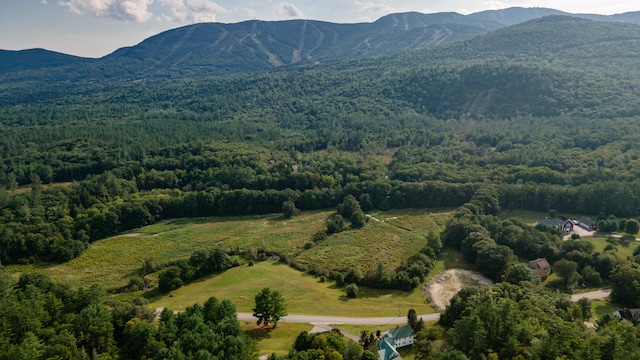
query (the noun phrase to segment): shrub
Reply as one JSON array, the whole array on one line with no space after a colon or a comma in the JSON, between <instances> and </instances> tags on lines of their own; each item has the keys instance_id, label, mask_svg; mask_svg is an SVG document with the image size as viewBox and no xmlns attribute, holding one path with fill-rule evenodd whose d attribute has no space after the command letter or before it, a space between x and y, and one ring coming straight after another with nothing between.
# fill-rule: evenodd
<instances>
[{"instance_id":1,"label":"shrub","mask_svg":"<svg viewBox=\"0 0 640 360\"><path fill-rule=\"evenodd\" d=\"M128 286L127 284L127 291L132 292L138 291L144 289L145 285L145 282L143 278L139 276L135 276L130 279Z\"/></svg>"},{"instance_id":2,"label":"shrub","mask_svg":"<svg viewBox=\"0 0 640 360\"><path fill-rule=\"evenodd\" d=\"M181 270L177 266L173 266L168 268L160 274L159 279L159 287L161 292L168 292L179 288L183 285L183 281L180 277Z\"/></svg>"},{"instance_id":3,"label":"shrub","mask_svg":"<svg viewBox=\"0 0 640 360\"><path fill-rule=\"evenodd\" d=\"M358 295L359 290L357 284L353 283L350 284L345 287L345 289L346 295L350 298L356 298Z\"/></svg>"},{"instance_id":4,"label":"shrub","mask_svg":"<svg viewBox=\"0 0 640 360\"><path fill-rule=\"evenodd\" d=\"M325 230L319 230L313 235L312 240L317 243L327 238L327 234Z\"/></svg>"}]
</instances>

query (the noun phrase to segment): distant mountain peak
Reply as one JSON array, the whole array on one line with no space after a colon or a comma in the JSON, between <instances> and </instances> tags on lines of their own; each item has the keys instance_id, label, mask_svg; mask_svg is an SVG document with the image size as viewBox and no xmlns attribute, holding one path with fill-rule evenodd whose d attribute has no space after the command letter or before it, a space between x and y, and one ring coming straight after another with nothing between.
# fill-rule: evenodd
<instances>
[{"instance_id":1,"label":"distant mountain peak","mask_svg":"<svg viewBox=\"0 0 640 360\"><path fill-rule=\"evenodd\" d=\"M593 20L640 23L640 11L609 16L590 14L577 15L547 8L514 8L484 11L467 15L451 12L425 14L416 12L390 14L370 23L341 24L311 20L266 21L252 20L229 24L219 23L204 23L189 25L166 31L148 38L134 46L121 48L100 59L86 59L40 49L32 49L18 52L0 51L0 73L13 73L12 79L22 76L19 72L41 71L30 75L35 78L60 77L57 71L49 73L39 70L67 67L62 73L69 78L75 77L80 79L84 76L96 78L156 78L266 71L276 68L337 62L352 59L398 54L468 39L496 30L547 16L568 16ZM543 21L561 21L551 18ZM78 67L79 62L85 66Z\"/></svg>"}]
</instances>

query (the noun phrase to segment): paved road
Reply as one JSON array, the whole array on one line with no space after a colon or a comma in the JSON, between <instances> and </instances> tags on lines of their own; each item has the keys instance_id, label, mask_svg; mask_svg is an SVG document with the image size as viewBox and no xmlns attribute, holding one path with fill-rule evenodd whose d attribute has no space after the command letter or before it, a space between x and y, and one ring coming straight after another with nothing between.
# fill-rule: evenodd
<instances>
[{"instance_id":1,"label":"paved road","mask_svg":"<svg viewBox=\"0 0 640 360\"><path fill-rule=\"evenodd\" d=\"M305 323L318 324L350 324L363 325L386 324L403 324L407 322L407 316L397 317L379 317L375 318L357 317L316 316L310 315L288 315L280 319L280 322ZM238 319L242 321L257 321L257 318L253 317L251 313L238 313ZM438 320L440 313L436 313L434 314L418 315L418 318L422 317L424 321L433 321Z\"/></svg>"},{"instance_id":2,"label":"paved road","mask_svg":"<svg viewBox=\"0 0 640 360\"><path fill-rule=\"evenodd\" d=\"M609 297L610 293L611 293L611 289L602 289L602 290L572 295L571 300L575 302L581 299L582 298L587 298L591 300L600 300Z\"/></svg>"},{"instance_id":3,"label":"paved road","mask_svg":"<svg viewBox=\"0 0 640 360\"><path fill-rule=\"evenodd\" d=\"M367 325L379 325L386 324L390 325L401 324L405 324L407 320L406 316L396 317L375 317L371 318L363 317L347 317L325 316L303 315L288 315L279 320L282 322L301 323L308 323L316 325L335 325L344 324ZM587 298L591 300L596 300L608 298L612 290L608 289L604 289L596 291L572 295L571 300L575 302L582 298ZM440 313L417 315L425 321L435 321L439 319ZM257 321L257 318L253 317L251 313L238 313L238 319L242 321Z\"/></svg>"}]
</instances>

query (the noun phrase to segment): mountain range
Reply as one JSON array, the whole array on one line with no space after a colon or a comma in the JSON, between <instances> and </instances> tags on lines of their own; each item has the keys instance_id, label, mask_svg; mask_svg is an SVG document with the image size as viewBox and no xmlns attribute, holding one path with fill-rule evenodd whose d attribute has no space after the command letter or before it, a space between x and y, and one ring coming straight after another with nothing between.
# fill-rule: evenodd
<instances>
[{"instance_id":1,"label":"mountain range","mask_svg":"<svg viewBox=\"0 0 640 360\"><path fill-rule=\"evenodd\" d=\"M295 66L305 66L404 53L419 49L426 49L470 39L523 22L555 15L576 17L591 20L610 22L640 23L640 11L608 16L591 14L571 14L547 8L510 8L502 10L492 10L466 15L451 13L424 14L413 12L388 15L372 23L340 24L312 20L268 21L248 21L234 24L206 23L191 25L167 31L149 38L134 46L119 49L100 59L82 58L41 49L14 51L0 50L0 82L5 84L20 81L80 81L110 79L145 79L192 76L217 75L245 72L255 72Z\"/></svg>"}]
</instances>

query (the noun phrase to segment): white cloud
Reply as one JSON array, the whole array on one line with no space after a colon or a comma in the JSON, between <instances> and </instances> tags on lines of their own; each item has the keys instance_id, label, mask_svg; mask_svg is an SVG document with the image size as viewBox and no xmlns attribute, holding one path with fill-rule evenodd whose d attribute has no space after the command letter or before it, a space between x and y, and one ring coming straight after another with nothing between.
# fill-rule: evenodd
<instances>
[{"instance_id":1,"label":"white cloud","mask_svg":"<svg viewBox=\"0 0 640 360\"><path fill-rule=\"evenodd\" d=\"M402 12L402 10L395 8L383 3L375 2L364 2L356 1L356 4L360 7L360 11L380 13L381 14L386 14Z\"/></svg>"},{"instance_id":2,"label":"white cloud","mask_svg":"<svg viewBox=\"0 0 640 360\"><path fill-rule=\"evenodd\" d=\"M499 10L507 8L511 6L507 4L500 1L487 1L484 3L484 7L485 9L494 10Z\"/></svg>"},{"instance_id":3,"label":"white cloud","mask_svg":"<svg viewBox=\"0 0 640 360\"><path fill-rule=\"evenodd\" d=\"M305 17L302 11L292 3L280 3L275 5L275 9L278 15L282 16L286 16L294 18L303 18Z\"/></svg>"},{"instance_id":4,"label":"white cloud","mask_svg":"<svg viewBox=\"0 0 640 360\"><path fill-rule=\"evenodd\" d=\"M72 12L80 15L84 15L88 14L97 17L108 17L120 20L142 22L152 19L153 15L149 10L149 6L153 3L153 0L67 0L65 1L59 1L59 5L67 7Z\"/></svg>"},{"instance_id":5,"label":"white cloud","mask_svg":"<svg viewBox=\"0 0 640 360\"><path fill-rule=\"evenodd\" d=\"M215 21L218 14L228 13L229 11L212 0L97 0L61 0L57 3L62 6L67 7L69 11L79 15L91 15L97 17L107 17L125 21L145 22L155 17L158 20L179 23L209 22ZM160 4L164 11L158 16L154 16L150 9L154 1ZM47 0L41 0L45 4Z\"/></svg>"},{"instance_id":6,"label":"white cloud","mask_svg":"<svg viewBox=\"0 0 640 360\"><path fill-rule=\"evenodd\" d=\"M41 0L40 3L46 5L48 4L47 0Z\"/></svg>"},{"instance_id":7,"label":"white cloud","mask_svg":"<svg viewBox=\"0 0 640 360\"><path fill-rule=\"evenodd\" d=\"M216 21L217 14L224 14L230 12L227 9L210 0L161 0L160 4L168 10L169 14L163 14L162 18L170 22L183 23L206 22L211 22Z\"/></svg>"},{"instance_id":8,"label":"white cloud","mask_svg":"<svg viewBox=\"0 0 640 360\"><path fill-rule=\"evenodd\" d=\"M246 14L248 18L252 19L257 17L258 12L254 9L246 7L241 7L237 9L239 11Z\"/></svg>"}]
</instances>

